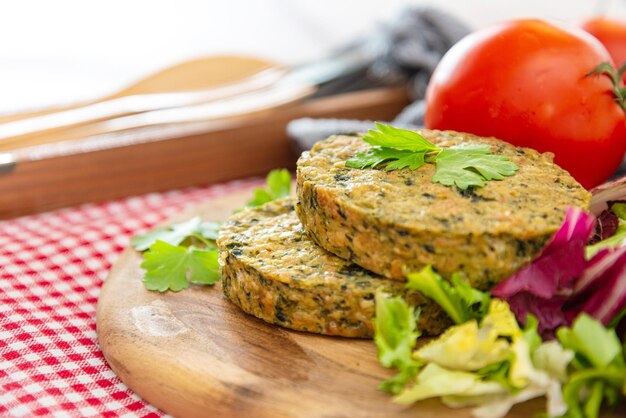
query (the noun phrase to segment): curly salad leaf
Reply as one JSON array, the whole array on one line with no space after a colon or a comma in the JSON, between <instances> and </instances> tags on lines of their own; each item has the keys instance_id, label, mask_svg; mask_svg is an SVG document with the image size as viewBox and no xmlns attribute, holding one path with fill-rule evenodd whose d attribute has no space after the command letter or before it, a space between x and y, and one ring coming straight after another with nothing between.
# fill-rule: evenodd
<instances>
[{"instance_id":1,"label":"curly salad leaf","mask_svg":"<svg viewBox=\"0 0 626 418\"><path fill-rule=\"evenodd\" d=\"M451 327L440 336L424 344L416 344L421 335L415 327L416 317L412 308L404 299L376 293L375 339L381 363L398 371L397 375L382 384L380 388L395 395L393 401L403 404L410 404L424 399L439 397L445 405L453 408L472 407L472 416L480 418L499 418L505 416L514 405L538 397L546 397L546 415L553 417L597 418L602 405L615 406L626 393L626 345L621 344L614 329L603 324L584 313L577 316L571 327L565 326L558 328L556 340L543 341L537 329L539 320L530 314L526 319L523 329L506 301L487 296L467 300L487 301L489 307L481 315L477 309L470 314L466 309L473 304L461 298L453 285L441 285L446 281L428 268L411 277L421 277L419 287L430 292L429 297L449 308L445 311L460 312L468 318L463 322Z\"/></svg>"},{"instance_id":2,"label":"curly salad leaf","mask_svg":"<svg viewBox=\"0 0 626 418\"><path fill-rule=\"evenodd\" d=\"M505 177L514 175L518 169L517 165L504 156L491 154L489 145L459 145L443 149L430 142L417 132L393 127L393 126L376 123L377 130L370 130L362 139L373 146L366 152L358 154L346 161L346 166L359 169L384 167L386 171L399 170L407 168L415 170L427 163L435 163L436 171L432 179L433 183L440 183L447 186L455 186L461 190L465 190L471 187L484 187L485 181L494 180L501 180Z\"/></svg>"},{"instance_id":3,"label":"curly salad leaf","mask_svg":"<svg viewBox=\"0 0 626 418\"><path fill-rule=\"evenodd\" d=\"M490 302L490 297L488 293L482 292L473 288L458 274L453 274L450 282L444 280L441 276L434 272L431 266L427 266L419 272L408 274L406 288L416 290L435 301L450 317L455 323L460 324L472 319L481 318L486 312Z\"/></svg>"},{"instance_id":4,"label":"curly salad leaf","mask_svg":"<svg viewBox=\"0 0 626 418\"><path fill-rule=\"evenodd\" d=\"M403 337L403 361L385 364L397 369L402 380L395 380L393 390L395 402L406 404L429 398L440 397L445 404L451 407L474 407L473 416L492 418L504 416L514 404L540 396L548 396L548 413L554 416L563 414L566 410L560 389L573 354L554 342L542 343L535 329L521 329L506 302L496 299L491 299L482 317L476 317L448 329L444 334L412 352L412 362L406 361L406 350L415 348L415 343ZM406 313L412 309L403 299L377 294L376 326L376 342L380 353L384 348L380 343L379 333L384 332L386 327L394 329L408 329L407 315L402 315L400 321L389 322L388 306ZM379 316L387 319L378 323ZM410 372L405 372L410 364Z\"/></svg>"}]
</instances>

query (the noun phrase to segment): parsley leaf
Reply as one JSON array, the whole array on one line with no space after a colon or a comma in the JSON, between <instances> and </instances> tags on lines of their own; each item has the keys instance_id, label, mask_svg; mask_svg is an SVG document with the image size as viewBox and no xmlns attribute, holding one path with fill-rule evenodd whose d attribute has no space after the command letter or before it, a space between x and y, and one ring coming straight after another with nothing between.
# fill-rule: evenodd
<instances>
[{"instance_id":1,"label":"parsley leaf","mask_svg":"<svg viewBox=\"0 0 626 418\"><path fill-rule=\"evenodd\" d=\"M188 287L189 282L193 283L211 285L220 280L218 258L219 253L215 241L218 237L221 224L214 222L202 222L200 217L194 217L188 221L153 230L141 235L136 236L131 239L131 245L138 251L144 252L141 266L146 272L144 278L144 285L149 290L157 290L163 292L169 290L178 291ZM257 206L276 199L290 195L291 177L288 170L271 170L267 177L267 189L259 189L255 190L253 199L248 202L248 206Z\"/></svg>"},{"instance_id":2,"label":"parsley leaf","mask_svg":"<svg viewBox=\"0 0 626 418\"><path fill-rule=\"evenodd\" d=\"M427 140L417 132L396 128L392 126L376 123L377 130L370 130L362 139L373 146L366 152L357 154L346 161L346 166L359 169L383 167L388 171L406 169L415 170L427 163L436 163L436 172L431 181L449 186L455 186L462 190L472 187L481 187L489 180L500 180L507 176L513 175L518 169L517 165L510 161L508 157L500 155L492 155L489 145L464 144L442 149Z\"/></svg>"},{"instance_id":3,"label":"parsley leaf","mask_svg":"<svg viewBox=\"0 0 626 418\"><path fill-rule=\"evenodd\" d=\"M188 236L197 231L200 225L201 221L199 217L194 217L188 221L162 228L158 228L141 235L136 236L131 239L131 244L137 251L145 251L158 240L166 242L173 245L178 245Z\"/></svg>"},{"instance_id":4,"label":"parsley leaf","mask_svg":"<svg viewBox=\"0 0 626 418\"><path fill-rule=\"evenodd\" d=\"M247 202L246 207L255 207L283 197L289 196L291 191L291 176L288 170L284 169L271 170L266 179L267 188L263 189L259 188L254 191L253 198Z\"/></svg>"},{"instance_id":5,"label":"parsley leaf","mask_svg":"<svg viewBox=\"0 0 626 418\"><path fill-rule=\"evenodd\" d=\"M198 226L197 232L207 239L215 241L218 237L220 228L221 228L221 223L217 222L203 222Z\"/></svg>"},{"instance_id":6,"label":"parsley leaf","mask_svg":"<svg viewBox=\"0 0 626 418\"><path fill-rule=\"evenodd\" d=\"M138 251L144 251L148 249L158 240L174 245L179 245L188 238L194 237L208 246L214 246L214 242L217 238L219 232L220 224L213 222L206 222L202 223L200 217L194 217L188 221L153 230L141 235L137 235L131 239L131 245Z\"/></svg>"},{"instance_id":7,"label":"parsley leaf","mask_svg":"<svg viewBox=\"0 0 626 418\"><path fill-rule=\"evenodd\" d=\"M149 251L144 254L144 260L141 266L146 272L144 279L144 285L149 290L157 290L163 292L168 290L179 291L189 286L189 282L201 284L213 284L220 279L218 259L218 251L213 249L202 249L191 247L175 246L163 241L158 240L151 246Z\"/></svg>"},{"instance_id":8,"label":"parsley leaf","mask_svg":"<svg viewBox=\"0 0 626 418\"><path fill-rule=\"evenodd\" d=\"M375 123L378 130L370 130L363 140L374 146L365 153L359 153L346 162L347 167L363 169L369 167L375 168L381 164L388 163L385 167L387 171L398 170L409 167L412 171L424 165L426 153L437 152L441 149L430 142L416 132L397 128L379 123Z\"/></svg>"},{"instance_id":9,"label":"parsley leaf","mask_svg":"<svg viewBox=\"0 0 626 418\"><path fill-rule=\"evenodd\" d=\"M517 165L509 160L506 156L490 154L490 149L488 145L460 145L444 149L436 156L436 172L432 180L448 186L456 185L460 190L465 190L469 187L483 187L486 180L500 180L507 176L513 175L518 169Z\"/></svg>"},{"instance_id":10,"label":"parsley leaf","mask_svg":"<svg viewBox=\"0 0 626 418\"><path fill-rule=\"evenodd\" d=\"M347 167L364 169L370 166L374 168L386 162L393 161L385 167L387 171L400 169L408 167L413 170L417 169L424 164L424 158L425 154L421 153L404 150L399 150L388 148L373 147L367 152L358 154L346 162Z\"/></svg>"},{"instance_id":11,"label":"parsley leaf","mask_svg":"<svg viewBox=\"0 0 626 418\"><path fill-rule=\"evenodd\" d=\"M440 150L440 148L430 142L417 132L393 127L394 126L386 125L377 122L376 126L378 130L370 130L363 140L371 145L383 147L416 152L422 152L426 153Z\"/></svg>"}]
</instances>

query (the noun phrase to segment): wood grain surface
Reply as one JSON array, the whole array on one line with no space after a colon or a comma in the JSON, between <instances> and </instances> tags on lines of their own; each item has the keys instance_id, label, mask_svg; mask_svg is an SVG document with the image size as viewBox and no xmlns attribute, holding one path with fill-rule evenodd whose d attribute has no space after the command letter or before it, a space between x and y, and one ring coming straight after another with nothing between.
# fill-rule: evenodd
<instances>
[{"instance_id":1,"label":"wood grain surface","mask_svg":"<svg viewBox=\"0 0 626 418\"><path fill-rule=\"evenodd\" d=\"M184 124L126 131L104 138L91 137L45 146L18 150L14 153L19 161L13 170L0 176L0 219L4 219L89 202L103 201L143 193L211 183L254 175L263 175L272 169L280 167L293 168L297 157L286 133L286 126L289 121L301 117L324 117L390 120L409 102L404 88L363 91L313 100L243 117L209 123Z\"/></svg>"},{"instance_id":2,"label":"wood grain surface","mask_svg":"<svg viewBox=\"0 0 626 418\"><path fill-rule=\"evenodd\" d=\"M161 294L145 290L141 281L140 255L129 248L122 255L110 273L101 292L97 310L97 330L100 347L115 373L133 390L148 402L177 417L383 417L470 417L469 411L448 409L434 399L406 407L391 403L390 396L375 389L378 383L392 375L390 371L381 367L376 360L375 347L372 341L327 337L291 331L267 324L242 312L224 297L220 287L194 287L178 292ZM222 220L249 198L251 192L243 191L209 202L197 211L207 220ZM508 417L530 417L544 408L543 400L535 400L513 408ZM624 416L618 412L603 414L607 417Z\"/></svg>"}]
</instances>

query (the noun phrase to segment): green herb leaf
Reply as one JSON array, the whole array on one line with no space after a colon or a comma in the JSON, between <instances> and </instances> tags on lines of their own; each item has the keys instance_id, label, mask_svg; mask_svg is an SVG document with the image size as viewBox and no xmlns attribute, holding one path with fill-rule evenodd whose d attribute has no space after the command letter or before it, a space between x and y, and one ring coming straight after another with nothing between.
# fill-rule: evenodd
<instances>
[{"instance_id":1,"label":"green herb leaf","mask_svg":"<svg viewBox=\"0 0 626 418\"><path fill-rule=\"evenodd\" d=\"M273 200L273 196L267 191L263 189L256 189L253 193L253 198L247 202L246 207L253 207L260 206Z\"/></svg>"},{"instance_id":2,"label":"green herb leaf","mask_svg":"<svg viewBox=\"0 0 626 418\"><path fill-rule=\"evenodd\" d=\"M433 144L416 132L397 128L387 125L376 123L377 130L370 130L363 140L373 146L367 152L358 154L346 161L346 166L359 169L374 168L384 165L387 171L398 170L406 168L415 170L427 163L435 163L437 168L432 180L448 186L456 185L460 189L465 190L469 187L481 187L489 180L499 180L512 175L519 169L507 156L491 154L489 145L460 145L443 149Z\"/></svg>"},{"instance_id":3,"label":"green herb leaf","mask_svg":"<svg viewBox=\"0 0 626 418\"><path fill-rule=\"evenodd\" d=\"M397 128L377 122L376 126L378 130L369 130L368 134L362 139L366 142L374 146L417 152L421 152L425 153L430 152L439 151L440 148L428 141L421 135L413 131Z\"/></svg>"},{"instance_id":4,"label":"green herb leaf","mask_svg":"<svg viewBox=\"0 0 626 418\"><path fill-rule=\"evenodd\" d=\"M365 153L360 153L345 162L348 167L363 169L369 167L375 168L382 164L390 162L386 167L387 171L396 170L408 167L413 170L417 169L424 164L425 153L421 152L415 152L403 150L399 150L388 148L372 147Z\"/></svg>"},{"instance_id":5,"label":"green herb leaf","mask_svg":"<svg viewBox=\"0 0 626 418\"><path fill-rule=\"evenodd\" d=\"M219 235L219 231L221 227L221 223L215 222L204 222L199 225L197 232L203 237L213 241L217 240Z\"/></svg>"},{"instance_id":6,"label":"green herb leaf","mask_svg":"<svg viewBox=\"0 0 626 418\"><path fill-rule=\"evenodd\" d=\"M276 199L289 196L291 189L291 176L288 170L284 169L271 170L267 177L267 185L273 197Z\"/></svg>"},{"instance_id":7,"label":"green herb leaf","mask_svg":"<svg viewBox=\"0 0 626 418\"><path fill-rule=\"evenodd\" d=\"M164 292L168 290L179 291L189 286L189 282L201 284L213 284L220 279L218 259L218 251L210 249L201 249L190 247L175 246L163 241L157 240L144 255L144 260L141 266L146 272L144 279L144 284L147 289Z\"/></svg>"},{"instance_id":8,"label":"green herb leaf","mask_svg":"<svg viewBox=\"0 0 626 418\"><path fill-rule=\"evenodd\" d=\"M460 190L465 190L469 187L483 187L486 180L501 180L506 176L512 176L518 169L517 165L511 161L505 156L492 154L488 145L460 145L444 149L437 155L436 162L436 172L433 178L433 182L438 182L447 186L451 186L456 185Z\"/></svg>"},{"instance_id":9,"label":"green herb leaf","mask_svg":"<svg viewBox=\"0 0 626 418\"><path fill-rule=\"evenodd\" d=\"M131 245L138 251L144 251L149 248L158 240L174 245L178 245L188 237L198 230L202 220L198 217L194 217L188 221L176 224L163 228L158 228L141 235L136 236L131 239Z\"/></svg>"},{"instance_id":10,"label":"green herb leaf","mask_svg":"<svg viewBox=\"0 0 626 418\"><path fill-rule=\"evenodd\" d=\"M253 198L247 202L246 207L256 207L280 198L289 196L291 189L291 176L288 170L284 169L271 170L266 179L266 189L257 188L254 192Z\"/></svg>"},{"instance_id":11,"label":"green herb leaf","mask_svg":"<svg viewBox=\"0 0 626 418\"><path fill-rule=\"evenodd\" d=\"M445 280L432 270L432 266L426 266L421 271L408 274L406 287L415 290L432 299L448 314L455 323L460 324L472 319L480 319L485 315L488 309L490 298L489 294L473 288L467 283L462 280L457 274L453 275L452 284Z\"/></svg>"},{"instance_id":12,"label":"green herb leaf","mask_svg":"<svg viewBox=\"0 0 626 418\"><path fill-rule=\"evenodd\" d=\"M374 340L378 350L378 359L384 367L399 369L399 375L382 383L378 388L393 393L399 393L406 383L416 375L421 364L412 359L412 351L420 334L416 325L418 315L406 301L400 297L390 297L379 290L376 294L376 313L373 321L375 333Z\"/></svg>"},{"instance_id":13,"label":"green herb leaf","mask_svg":"<svg viewBox=\"0 0 626 418\"><path fill-rule=\"evenodd\" d=\"M210 222L201 223L200 217L195 217L185 222L171 225L167 227L155 229L144 234L135 236L131 240L131 245L138 251L144 251L149 248L158 240L174 245L178 245L190 237L194 237L208 246L212 247L219 234L220 223Z\"/></svg>"}]
</instances>

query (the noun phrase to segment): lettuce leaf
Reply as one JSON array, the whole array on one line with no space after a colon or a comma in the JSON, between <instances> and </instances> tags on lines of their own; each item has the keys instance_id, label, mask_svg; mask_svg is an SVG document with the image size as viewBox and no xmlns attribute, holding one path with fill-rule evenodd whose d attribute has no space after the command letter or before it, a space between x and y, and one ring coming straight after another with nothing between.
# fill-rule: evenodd
<instances>
[{"instance_id":1,"label":"lettuce leaf","mask_svg":"<svg viewBox=\"0 0 626 418\"><path fill-rule=\"evenodd\" d=\"M576 357L572 363L576 371L570 375L569 379L563 388L563 395L571 416L583 416L593 418L597 417L604 397L615 403L620 393L626 394L626 365L623 354L623 348L614 330L603 326L600 322L585 314L581 314L575 321L571 328L562 328L557 331L557 337L564 348L574 351Z\"/></svg>"},{"instance_id":2,"label":"lettuce leaf","mask_svg":"<svg viewBox=\"0 0 626 418\"><path fill-rule=\"evenodd\" d=\"M496 382L483 381L479 374L462 371L450 370L439 366L433 363L429 363L418 376L416 384L406 389L393 399L394 401L401 404L410 404L417 401L430 398L448 395L465 396L474 396L500 394L508 394L507 388Z\"/></svg>"},{"instance_id":3,"label":"lettuce leaf","mask_svg":"<svg viewBox=\"0 0 626 418\"><path fill-rule=\"evenodd\" d=\"M483 317L487 311L491 298L487 292L482 292L473 288L457 274L453 274L450 283L433 271L431 266L426 266L421 271L408 274L406 287L415 290L432 299L445 311L456 324L460 324L472 319L479 319Z\"/></svg>"},{"instance_id":4,"label":"lettuce leaf","mask_svg":"<svg viewBox=\"0 0 626 418\"><path fill-rule=\"evenodd\" d=\"M417 329L418 312L416 315L413 307L400 297L391 297L379 290L376 294L376 312L374 320L375 335L374 340L377 347L378 359L384 367L397 369L399 374L381 384L379 389L393 393L398 393L410 379L416 376L421 363L415 361L412 356L412 352L420 333Z\"/></svg>"},{"instance_id":5,"label":"lettuce leaf","mask_svg":"<svg viewBox=\"0 0 626 418\"><path fill-rule=\"evenodd\" d=\"M499 336L497 330L490 328L486 330L480 329L475 319L462 324L451 327L442 335L417 351L414 357L425 362L434 363L451 370L470 371L475 371L495 363L500 363L508 358L509 350L509 342Z\"/></svg>"}]
</instances>

